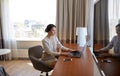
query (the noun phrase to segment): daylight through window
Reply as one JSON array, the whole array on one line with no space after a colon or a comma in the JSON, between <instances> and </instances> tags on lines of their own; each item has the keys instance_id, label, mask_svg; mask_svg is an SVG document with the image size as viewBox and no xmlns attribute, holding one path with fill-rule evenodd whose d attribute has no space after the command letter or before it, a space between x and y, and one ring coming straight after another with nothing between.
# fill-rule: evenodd
<instances>
[{"instance_id":1,"label":"daylight through window","mask_svg":"<svg viewBox=\"0 0 120 76\"><path fill-rule=\"evenodd\" d=\"M44 31L45 27L49 24L51 24L49 23L55 24L56 16L56 0L10 0L9 4L10 6L10 19L12 26L13 24L15 34L15 38L18 40L41 40L45 37L46 33Z\"/></svg>"}]
</instances>

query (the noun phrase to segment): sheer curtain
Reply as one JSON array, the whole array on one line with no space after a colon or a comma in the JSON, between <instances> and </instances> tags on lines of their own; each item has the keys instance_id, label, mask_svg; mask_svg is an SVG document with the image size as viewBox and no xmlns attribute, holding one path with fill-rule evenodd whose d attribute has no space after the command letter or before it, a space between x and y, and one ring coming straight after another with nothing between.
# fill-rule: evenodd
<instances>
[{"instance_id":1,"label":"sheer curtain","mask_svg":"<svg viewBox=\"0 0 120 76\"><path fill-rule=\"evenodd\" d=\"M18 51L17 50L17 45L16 41L14 37L14 32L12 24L9 22L11 22L10 19L11 21L9 14L9 0L0 0L1 2L0 1L1 5L0 3L1 7L1 18L2 32L3 36L4 48L9 49L11 49L11 51L14 50ZM14 55L18 56L17 55L17 54L12 53L9 55L9 59L10 59L15 56Z\"/></svg>"},{"instance_id":2,"label":"sheer curtain","mask_svg":"<svg viewBox=\"0 0 120 76\"><path fill-rule=\"evenodd\" d=\"M119 22L120 24L119 20L120 22L120 0L108 0L109 2L108 6L109 8L109 13L108 11L109 15L109 29L111 30L110 33L110 41L115 34L116 34L115 27Z\"/></svg>"},{"instance_id":3,"label":"sheer curtain","mask_svg":"<svg viewBox=\"0 0 120 76\"><path fill-rule=\"evenodd\" d=\"M57 34L59 39L66 42L72 43L76 43L76 33L75 35L76 31L76 27L87 27L89 25L90 21L90 13L87 12L91 12L89 9L93 8L89 5L91 5L91 1L94 1L92 0L57 0Z\"/></svg>"}]
</instances>

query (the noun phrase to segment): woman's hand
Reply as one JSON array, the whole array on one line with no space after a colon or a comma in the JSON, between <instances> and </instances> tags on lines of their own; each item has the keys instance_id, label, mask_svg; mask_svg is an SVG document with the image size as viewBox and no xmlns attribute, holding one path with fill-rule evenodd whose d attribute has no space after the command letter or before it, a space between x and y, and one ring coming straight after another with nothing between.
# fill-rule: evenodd
<instances>
[{"instance_id":1,"label":"woman's hand","mask_svg":"<svg viewBox=\"0 0 120 76\"><path fill-rule=\"evenodd\" d=\"M100 53L104 51L100 49L99 49L100 50L96 50L93 52L97 52Z\"/></svg>"},{"instance_id":2,"label":"woman's hand","mask_svg":"<svg viewBox=\"0 0 120 76\"><path fill-rule=\"evenodd\" d=\"M68 49L69 52L74 51L74 49Z\"/></svg>"},{"instance_id":3,"label":"woman's hand","mask_svg":"<svg viewBox=\"0 0 120 76\"><path fill-rule=\"evenodd\" d=\"M64 56L68 56L71 57L71 54L69 53L61 53L60 55Z\"/></svg>"},{"instance_id":4,"label":"woman's hand","mask_svg":"<svg viewBox=\"0 0 120 76\"><path fill-rule=\"evenodd\" d=\"M94 50L94 52L100 52L100 50Z\"/></svg>"}]
</instances>

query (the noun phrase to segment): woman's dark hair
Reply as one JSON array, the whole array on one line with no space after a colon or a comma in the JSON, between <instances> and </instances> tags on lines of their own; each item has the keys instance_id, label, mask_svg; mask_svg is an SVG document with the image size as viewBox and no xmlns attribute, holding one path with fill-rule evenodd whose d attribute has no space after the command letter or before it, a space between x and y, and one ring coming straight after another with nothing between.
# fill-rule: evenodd
<instances>
[{"instance_id":1,"label":"woman's dark hair","mask_svg":"<svg viewBox=\"0 0 120 76\"><path fill-rule=\"evenodd\" d=\"M120 24L117 24L116 27L120 27Z\"/></svg>"},{"instance_id":2,"label":"woman's dark hair","mask_svg":"<svg viewBox=\"0 0 120 76\"><path fill-rule=\"evenodd\" d=\"M51 30L54 26L55 28L57 27L53 24L49 24L49 26L48 24L45 30L45 32L47 32L51 31Z\"/></svg>"}]
</instances>

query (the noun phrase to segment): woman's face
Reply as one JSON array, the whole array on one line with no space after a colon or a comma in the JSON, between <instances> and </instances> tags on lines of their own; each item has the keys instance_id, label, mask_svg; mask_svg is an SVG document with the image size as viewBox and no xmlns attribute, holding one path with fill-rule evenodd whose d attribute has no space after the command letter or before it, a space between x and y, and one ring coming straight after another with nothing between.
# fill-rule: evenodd
<instances>
[{"instance_id":1,"label":"woman's face","mask_svg":"<svg viewBox=\"0 0 120 76\"><path fill-rule=\"evenodd\" d=\"M51 31L47 32L52 36L55 35L56 31L56 27L52 27Z\"/></svg>"},{"instance_id":2,"label":"woman's face","mask_svg":"<svg viewBox=\"0 0 120 76\"><path fill-rule=\"evenodd\" d=\"M116 32L119 36L120 34L120 27L116 27Z\"/></svg>"}]
</instances>

